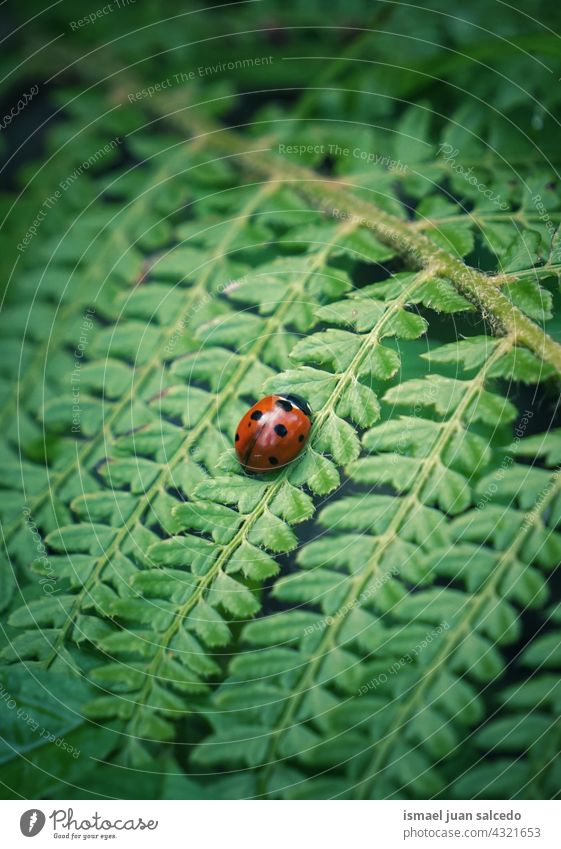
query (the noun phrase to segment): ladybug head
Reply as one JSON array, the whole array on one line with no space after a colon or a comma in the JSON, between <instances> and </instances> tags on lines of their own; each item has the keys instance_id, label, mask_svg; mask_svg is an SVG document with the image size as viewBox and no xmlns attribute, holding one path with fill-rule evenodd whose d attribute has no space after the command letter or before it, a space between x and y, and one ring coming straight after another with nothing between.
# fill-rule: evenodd
<instances>
[{"instance_id":1,"label":"ladybug head","mask_svg":"<svg viewBox=\"0 0 561 849\"><path fill-rule=\"evenodd\" d=\"M310 419L312 415L312 411L310 406L308 402L301 396L296 394L288 393L282 393L281 397L292 403L293 405L297 407Z\"/></svg>"}]
</instances>

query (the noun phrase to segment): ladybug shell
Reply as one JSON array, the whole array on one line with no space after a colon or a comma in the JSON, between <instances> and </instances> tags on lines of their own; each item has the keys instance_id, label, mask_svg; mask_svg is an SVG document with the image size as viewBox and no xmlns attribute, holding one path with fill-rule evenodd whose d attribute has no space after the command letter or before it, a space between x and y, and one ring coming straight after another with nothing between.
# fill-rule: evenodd
<instances>
[{"instance_id":1,"label":"ladybug shell","mask_svg":"<svg viewBox=\"0 0 561 849\"><path fill-rule=\"evenodd\" d=\"M235 446L238 458L242 466L248 471L266 471L286 465L297 457L305 445L311 428L311 410L306 401L298 396L292 395L271 395L262 399L249 409L239 423L235 436Z\"/></svg>"}]
</instances>

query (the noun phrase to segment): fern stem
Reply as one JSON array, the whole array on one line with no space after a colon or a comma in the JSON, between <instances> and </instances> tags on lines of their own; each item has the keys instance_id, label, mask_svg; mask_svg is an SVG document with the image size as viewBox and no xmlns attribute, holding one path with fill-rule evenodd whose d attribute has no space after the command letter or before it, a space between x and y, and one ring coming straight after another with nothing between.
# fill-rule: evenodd
<instances>
[{"instance_id":1,"label":"fern stem","mask_svg":"<svg viewBox=\"0 0 561 849\"><path fill-rule=\"evenodd\" d=\"M103 567L114 552L118 551L121 543L149 505L152 497L161 489L162 481L181 459L184 455L184 451L196 440L212 420L212 415L209 411L194 429L190 431L187 438L170 462L165 467L146 494L146 501L140 501L135 510L119 531L111 545L98 559L92 573L93 583L96 582ZM235 224L228 231L216 250L215 257L221 258L231 242L252 213L266 197L276 190L276 184L270 182L264 186L247 202ZM194 288L190 291L184 308L166 336L167 341L172 339L178 327L186 321L194 304L203 293L210 273L214 270L209 262L207 270ZM102 432L92 443L88 443L83 453L85 457L79 457L77 463L86 459L97 446L98 442L105 437L112 423L130 402L130 396L125 396L115 407ZM89 591L90 580L77 597L78 604L74 606L64 627L59 634L60 638L47 662L48 667L58 655L58 649L64 642L69 630L72 626L74 617L80 608L83 594ZM134 393L138 394L150 380L155 369L161 365L161 358L158 353L143 369ZM74 460L64 472L65 478L69 476L76 465ZM43 499L51 493L49 491L41 497Z\"/></svg>"},{"instance_id":2,"label":"fern stem","mask_svg":"<svg viewBox=\"0 0 561 849\"><path fill-rule=\"evenodd\" d=\"M353 184L342 179L330 180L322 178L312 170L289 163L274 154L249 150L251 140L243 138L231 129L216 126L199 118L196 106L184 106L184 97L163 92L157 97L142 102L142 106L159 120L169 121L192 136L192 140L203 137L206 144L228 155L236 158L243 169L270 178L277 178L286 183L295 183L294 188L330 215L342 214L361 219L361 225L371 229L383 243L393 247L399 255L408 259L414 267L425 267L436 262L442 276L447 277L456 288L480 308L483 316L491 321L497 331L514 334L517 342L527 347L561 373L561 345L548 335L490 283L486 275L465 265L462 260L437 246L408 223L353 194ZM143 87L127 71L113 66L110 57L106 57L106 66L110 69L103 81L111 85L114 99L117 103L124 99L126 90L135 91ZM96 64L90 60L82 63L79 70L82 75L95 81L93 87L100 82ZM54 57L61 56L65 62L70 60L70 52L59 46L51 51Z\"/></svg>"},{"instance_id":3,"label":"fern stem","mask_svg":"<svg viewBox=\"0 0 561 849\"><path fill-rule=\"evenodd\" d=\"M516 272L508 272L491 277L490 281L497 285L502 285L510 283L515 283L521 280L530 279L536 279L552 277L561 277L561 263L548 263L543 266L534 268L522 269Z\"/></svg>"},{"instance_id":4,"label":"fern stem","mask_svg":"<svg viewBox=\"0 0 561 849\"><path fill-rule=\"evenodd\" d=\"M325 179L312 170L290 163L271 153L251 149L252 140L242 137L233 130L202 121L197 114L197 107L185 106L183 96L161 93L159 97L143 101L142 106L158 120L170 122L190 135L193 141L203 138L206 145L236 159L242 169L272 179L294 184L294 189L330 216L358 219L361 226L371 229L383 243L393 248L415 268L433 266L439 275L448 278L456 289L474 303L497 332L514 335L517 343L525 346L561 373L561 346L530 319L490 282L486 275L465 265L463 261L438 246L408 222L382 210L373 203L355 195L349 178ZM103 82L110 82L115 101L123 100L126 91L139 90L142 86L123 69L112 69ZM99 83L97 67L85 61L79 69L83 75ZM68 56L68 52L58 48L52 55Z\"/></svg>"},{"instance_id":5,"label":"fern stem","mask_svg":"<svg viewBox=\"0 0 561 849\"><path fill-rule=\"evenodd\" d=\"M325 404L317 419L317 430L320 431L320 422L327 419L329 414L333 411L341 395L347 387L349 383L355 380L360 366L370 351L378 345L381 340L382 334L390 321L409 301L412 294L433 275L432 268L428 267L416 275L411 283L398 298L390 302L381 318L370 332L366 334L356 354L342 376L333 392Z\"/></svg>"},{"instance_id":6,"label":"fern stem","mask_svg":"<svg viewBox=\"0 0 561 849\"><path fill-rule=\"evenodd\" d=\"M353 610L357 605L361 595L378 569L382 556L388 547L398 536L399 532L419 503L424 488L427 483L434 468L440 461L441 455L460 424L463 415L473 400L483 388L487 375L492 367L514 344L512 337L505 337L496 347L477 376L466 382L466 391L452 417L444 422L438 437L432 447L431 454L422 460L422 469L417 476L414 487L407 495L400 499L400 506L385 532L377 537L376 547L363 572L350 581L351 588L347 597L341 606L342 615L332 617L332 623L327 622L324 631L324 636L315 651L314 658L307 666L300 680L293 685L294 694L280 719L280 727L272 734L267 754L267 760L260 774L261 795L267 795L267 780L279 741L283 733L289 729L304 696L314 685L315 675L329 651L335 648L337 635L345 622L349 611Z\"/></svg>"},{"instance_id":7,"label":"fern stem","mask_svg":"<svg viewBox=\"0 0 561 849\"><path fill-rule=\"evenodd\" d=\"M54 661L67 638L81 607L83 598L88 596L92 586L97 582L106 563L118 549L136 523L148 509L155 495L162 490L170 474L184 459L187 452L212 423L217 412L236 392L240 380L247 372L273 332L281 326L286 315L304 291L308 279L325 264L333 248L337 245L340 238L355 229L355 222L345 222L337 230L332 239L314 258L306 275L291 285L288 296L280 303L279 308L268 320L258 339L249 351L240 357L240 364L207 413L189 433L154 482L106 551L98 558L89 578L79 593L64 625L59 632L51 654L45 663L48 668ZM195 596L197 601L226 563L278 491L286 475L285 470L267 490L257 506L245 519L233 541L225 547L207 574L202 580ZM192 596L177 612L172 625L161 640L153 669L151 663L149 673L155 675L160 665L169 642L192 607L194 600ZM143 705L151 689L153 679L149 679L142 691L141 700L136 705Z\"/></svg>"},{"instance_id":8,"label":"fern stem","mask_svg":"<svg viewBox=\"0 0 561 849\"><path fill-rule=\"evenodd\" d=\"M196 590L190 598L176 610L172 624L162 635L157 652L147 668L146 672L147 680L141 691L136 695L133 709L127 727L122 733L126 735L133 734L133 729L136 710L150 707L148 701L153 684L153 680L157 678L161 664L173 638L180 628L183 621L196 606L237 550L245 541L251 529L267 508L282 486L286 477L286 471L283 471L267 489L257 505L245 518L236 534L229 544L224 545L217 559L207 573L200 581Z\"/></svg>"},{"instance_id":9,"label":"fern stem","mask_svg":"<svg viewBox=\"0 0 561 849\"><path fill-rule=\"evenodd\" d=\"M514 335L517 343L527 347L561 373L561 346L530 319L490 282L486 275L465 265L462 260L439 247L422 233L416 231L415 227L352 193L353 185L342 178L338 180L324 179L311 170L282 160L273 154L251 151L250 141L240 137L230 130L203 125L197 119L184 114L187 108L169 110L174 100L163 97L147 105L148 109L193 134L194 140L204 136L206 143L225 154L236 158L242 168L250 172L277 178L288 184L330 216L348 218L359 221L360 225L372 230L378 239L395 250L397 254L407 259L414 268L432 267L438 275L449 279L456 289L477 305L484 317L490 321L496 331Z\"/></svg>"},{"instance_id":10,"label":"fern stem","mask_svg":"<svg viewBox=\"0 0 561 849\"><path fill-rule=\"evenodd\" d=\"M289 288L288 296L282 301L279 309L269 319L259 338L249 351L241 357L241 362L212 409L188 435L167 466L166 470L152 486L147 495L143 510L149 505L154 494L161 490L168 473L183 460L187 451L212 422L217 412L236 391L240 381L247 372L272 333L282 325L284 318L292 306L304 292L306 283L315 272L325 264L332 250L338 243L339 239L355 229L356 224L347 222L337 230L332 239L315 257L306 275ZM223 546L218 558L200 582L196 592L179 608L172 623L161 639L157 654L147 669L148 680L136 701L136 706L145 706L152 686L152 678L156 677L160 666L170 642L180 627L183 620L196 605L209 587L245 540L251 529L272 501L282 486L290 470L286 468L268 487L256 506L246 517L231 542ZM321 411L318 426L328 415L327 411ZM131 715L129 726L134 721Z\"/></svg>"},{"instance_id":11,"label":"fern stem","mask_svg":"<svg viewBox=\"0 0 561 849\"><path fill-rule=\"evenodd\" d=\"M393 728L387 734L372 763L372 774L356 786L362 787L361 798L369 798L368 791L371 783L375 781L385 764L395 738L405 727L416 707L422 700L427 688L464 637L471 632L474 620L496 592L497 587L507 568L513 561L530 532L561 490L561 476L558 469L551 475L549 488L539 503L539 507L534 506L527 512L519 530L515 535L510 545L502 554L493 573L486 580L480 593L473 599L469 610L456 628L448 633L444 639L442 648L431 667L427 670L408 701L398 710Z\"/></svg>"},{"instance_id":12,"label":"fern stem","mask_svg":"<svg viewBox=\"0 0 561 849\"><path fill-rule=\"evenodd\" d=\"M157 678L160 667L170 643L187 615L195 608L205 592L246 539L253 526L276 496L289 473L289 469L283 471L267 489L251 513L246 516L241 526L231 542L224 546L219 556L209 571L202 579L196 591L178 610L171 625L162 637L157 653L147 669L147 681L135 702L137 707L145 707L152 688L152 681ZM336 386L326 403L316 415L314 425L316 433L319 434L323 425L328 419L340 396L351 380L355 379L356 370L370 350L378 344L382 333L390 318L407 303L411 295L425 280L430 272L420 272L407 289L391 304L373 329L366 336L352 362L343 374L339 376ZM346 235L355 228L355 224L347 222L337 233L333 239L319 255L314 267L321 264L340 237ZM132 713L127 727L132 735L135 717ZM293 303L290 298L282 303L287 309ZM239 381L240 376L232 378L233 386ZM186 446L180 449L181 457L185 454ZM268 334L263 332L261 339L266 339Z\"/></svg>"}]
</instances>

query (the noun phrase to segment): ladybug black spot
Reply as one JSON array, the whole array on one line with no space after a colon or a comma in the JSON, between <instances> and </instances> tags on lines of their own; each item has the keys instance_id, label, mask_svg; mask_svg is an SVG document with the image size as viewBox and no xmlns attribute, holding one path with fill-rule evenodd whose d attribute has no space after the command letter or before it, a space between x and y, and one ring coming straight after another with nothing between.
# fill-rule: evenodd
<instances>
[{"instance_id":1,"label":"ladybug black spot","mask_svg":"<svg viewBox=\"0 0 561 849\"><path fill-rule=\"evenodd\" d=\"M278 462L278 458L277 458L273 456L269 457L269 462L273 465L277 465L279 461Z\"/></svg>"},{"instance_id":2,"label":"ladybug black spot","mask_svg":"<svg viewBox=\"0 0 561 849\"><path fill-rule=\"evenodd\" d=\"M286 400L281 398L276 400L276 405L288 412L292 411L293 407L293 406L290 402Z\"/></svg>"},{"instance_id":3,"label":"ladybug black spot","mask_svg":"<svg viewBox=\"0 0 561 849\"><path fill-rule=\"evenodd\" d=\"M237 434L236 432L235 439L236 442L239 441L240 437L238 432Z\"/></svg>"},{"instance_id":4,"label":"ladybug black spot","mask_svg":"<svg viewBox=\"0 0 561 849\"><path fill-rule=\"evenodd\" d=\"M300 434L299 438L299 442L303 442L304 440L304 435L302 434Z\"/></svg>"},{"instance_id":5,"label":"ladybug black spot","mask_svg":"<svg viewBox=\"0 0 561 849\"><path fill-rule=\"evenodd\" d=\"M251 419L255 420L257 421L261 419L263 415L263 412L259 410L255 410L251 415Z\"/></svg>"},{"instance_id":6,"label":"ladybug black spot","mask_svg":"<svg viewBox=\"0 0 561 849\"><path fill-rule=\"evenodd\" d=\"M284 425L280 424L279 424L274 427L274 430L277 435L281 437L285 437L288 433L287 429Z\"/></svg>"}]
</instances>

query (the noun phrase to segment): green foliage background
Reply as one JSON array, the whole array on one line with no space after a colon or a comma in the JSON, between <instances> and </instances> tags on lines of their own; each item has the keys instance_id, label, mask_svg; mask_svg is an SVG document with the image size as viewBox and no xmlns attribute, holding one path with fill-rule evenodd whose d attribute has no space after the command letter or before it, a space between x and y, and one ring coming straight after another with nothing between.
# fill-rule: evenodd
<instances>
[{"instance_id":1,"label":"green foliage background","mask_svg":"<svg viewBox=\"0 0 561 849\"><path fill-rule=\"evenodd\" d=\"M0 475L2 644L0 780L5 798L554 798L561 790L560 668L561 438L557 409L561 358L559 140L559 11L538 0L518 10L497 2L408 4L367 2L323 3L267 0L197 10L189 4L134 3L82 23L99 6L65 1L51 9L35 1L11 6L4 27L10 35L0 59L3 116L36 84L38 92L2 130L0 385L2 432ZM289 389L307 397L314 411L313 439L301 458L285 470L251 478L240 473L230 444L237 420L264 392Z\"/></svg>"}]
</instances>

